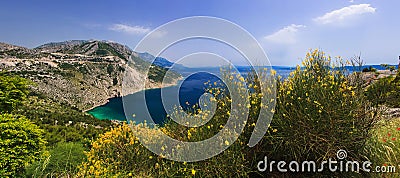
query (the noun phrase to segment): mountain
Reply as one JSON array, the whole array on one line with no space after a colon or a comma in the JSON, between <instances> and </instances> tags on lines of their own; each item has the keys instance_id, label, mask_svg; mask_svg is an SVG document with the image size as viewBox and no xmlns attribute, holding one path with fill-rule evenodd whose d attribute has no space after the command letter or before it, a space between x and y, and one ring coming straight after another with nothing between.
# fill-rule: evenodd
<instances>
[{"instance_id":1,"label":"mountain","mask_svg":"<svg viewBox=\"0 0 400 178\"><path fill-rule=\"evenodd\" d=\"M140 58L138 54L126 46L114 42L94 40L72 40L68 41L44 44L33 49L31 49L3 43L0 43L0 70L27 78L37 83L31 87L34 91L61 103L67 104L82 110L87 110L93 107L106 103L109 98L120 96L136 92L140 90L141 83L144 83L145 78L149 78L146 88L156 88L161 87L161 83L167 70L166 68L151 64L147 61ZM165 79L167 86L176 84L181 76L177 73L173 73L173 75ZM124 72L130 76L129 81L125 93L122 93L122 83ZM145 73L149 68L149 74Z\"/></svg>"},{"instance_id":2,"label":"mountain","mask_svg":"<svg viewBox=\"0 0 400 178\"><path fill-rule=\"evenodd\" d=\"M51 43L45 44L40 46L34 49L44 53L53 53L74 54L78 54L88 56L96 56L100 57L111 56L115 56L125 60L127 60L133 51L128 47L117 43L106 41L88 40L90 41L84 40L70 40L70 41Z\"/></svg>"},{"instance_id":3,"label":"mountain","mask_svg":"<svg viewBox=\"0 0 400 178\"><path fill-rule=\"evenodd\" d=\"M33 57L31 56L34 52L35 51L24 47L14 45L3 43L0 42L0 58L5 58L9 56L14 56L20 58L29 57Z\"/></svg>"},{"instance_id":4,"label":"mountain","mask_svg":"<svg viewBox=\"0 0 400 178\"><path fill-rule=\"evenodd\" d=\"M145 60L145 61L152 62L156 65L161 67L170 68L174 63L164 58L160 57L156 57L146 52L142 53L138 53L139 57ZM175 65L174 68L180 70L178 69L186 68L183 65L179 64L175 64ZM154 59L154 63L153 61Z\"/></svg>"}]
</instances>

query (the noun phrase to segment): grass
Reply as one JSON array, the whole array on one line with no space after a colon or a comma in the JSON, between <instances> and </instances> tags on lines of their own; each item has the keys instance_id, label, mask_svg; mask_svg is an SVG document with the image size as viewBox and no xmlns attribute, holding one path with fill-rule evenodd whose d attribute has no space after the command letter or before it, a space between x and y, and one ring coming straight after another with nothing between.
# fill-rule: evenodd
<instances>
[{"instance_id":1,"label":"grass","mask_svg":"<svg viewBox=\"0 0 400 178\"><path fill-rule=\"evenodd\" d=\"M368 157L375 166L379 166L383 167L394 166L397 173L373 173L373 177L399 177L400 167L400 118L394 118L392 119L385 119L378 122L375 127L372 131L372 136L368 140L365 147L365 151L369 157Z\"/></svg>"}]
</instances>

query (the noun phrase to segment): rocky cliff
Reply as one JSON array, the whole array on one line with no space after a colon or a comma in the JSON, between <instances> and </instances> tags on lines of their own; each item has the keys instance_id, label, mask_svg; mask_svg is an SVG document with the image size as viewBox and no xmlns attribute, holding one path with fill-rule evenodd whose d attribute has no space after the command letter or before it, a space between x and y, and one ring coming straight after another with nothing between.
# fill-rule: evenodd
<instances>
[{"instance_id":1,"label":"rocky cliff","mask_svg":"<svg viewBox=\"0 0 400 178\"><path fill-rule=\"evenodd\" d=\"M86 110L99 105L106 103L109 98L117 96L121 96L121 86L124 72L129 72L131 85L129 85L128 92L131 93L141 90L139 83L144 82L145 78L149 79L147 87L152 88L161 87L161 83L164 75L167 69L159 66L152 65L148 62L140 58L138 54L127 47L117 43L93 40L89 41L81 40L70 41L45 44L33 49L29 49L3 43L0 43L0 68L3 72L7 72L31 79L37 84L32 86L33 90L57 101L68 104L82 110ZM180 78L180 74L176 73L173 76L165 79L167 85L175 85ZM148 67L150 71L148 75L145 72Z\"/></svg>"}]
</instances>

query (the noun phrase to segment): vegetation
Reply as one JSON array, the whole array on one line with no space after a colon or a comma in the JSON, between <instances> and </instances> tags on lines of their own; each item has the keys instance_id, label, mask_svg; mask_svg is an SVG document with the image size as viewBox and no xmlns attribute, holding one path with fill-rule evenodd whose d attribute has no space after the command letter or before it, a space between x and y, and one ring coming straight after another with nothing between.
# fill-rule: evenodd
<instances>
[{"instance_id":1,"label":"vegetation","mask_svg":"<svg viewBox=\"0 0 400 178\"><path fill-rule=\"evenodd\" d=\"M380 166L388 168L388 166L392 166L396 167L396 173L389 174L387 173L378 173L374 176L379 177L398 177L399 175L398 171L400 163L400 118L394 118L390 120L382 120L376 124L376 125L372 130L372 136L368 140L365 147L365 151L371 161L375 165Z\"/></svg>"},{"instance_id":2,"label":"vegetation","mask_svg":"<svg viewBox=\"0 0 400 178\"><path fill-rule=\"evenodd\" d=\"M106 120L99 120L90 115L80 111L65 104L59 103L46 98L42 98L35 93L31 93L29 97L29 101L18 110L14 111L13 113L24 115L45 130L45 136L49 146L53 146L60 142L81 142L86 143L92 139L97 138L98 134L103 133L109 129L112 125L110 121Z\"/></svg>"},{"instance_id":3,"label":"vegetation","mask_svg":"<svg viewBox=\"0 0 400 178\"><path fill-rule=\"evenodd\" d=\"M382 105L386 105L390 107L400 107L400 92L399 94L400 88L400 73L398 73L396 77L391 76L379 79L379 80L375 82L367 88L365 94L368 99L374 104L374 106Z\"/></svg>"},{"instance_id":4,"label":"vegetation","mask_svg":"<svg viewBox=\"0 0 400 178\"><path fill-rule=\"evenodd\" d=\"M182 163L169 161L149 151L139 142L136 134L145 134L149 141L158 142L160 131L176 139L184 141L198 141L210 138L223 127L228 117L231 103L230 95L220 88L211 88L209 92L216 96L218 109L212 120L200 127L185 127L174 122L168 122L160 129L154 129L137 125L129 126L142 131L133 133L128 125L123 125L118 128L104 134L99 139L92 143L92 148L88 155L88 161L83 164L79 172L79 176L135 176L144 177L175 176L219 176L223 177L250 176L295 176L276 172L270 172L265 175L260 174L257 169L257 163L265 156L272 160L295 161L311 160L320 161L330 158L336 159L336 154L339 149L345 149L348 153L347 160L368 160L378 163L396 165L399 155L397 151L398 145L391 144L387 146L381 144L382 134L390 130L391 136L385 140L395 141L397 136L393 132L398 130L398 123L392 124L390 128L382 125L383 121L377 123L377 117L373 114L375 110L365 96L362 86L361 73L346 74L342 62L335 66L323 52L316 50L307 55L302 68L300 66L286 79L278 83L277 100L274 117L266 135L255 148L249 148L245 145L254 127L257 115L261 109L268 109L260 105L260 82L264 81L250 72L247 82L250 94L250 116L243 134L224 152L212 158L202 161L191 163ZM352 173L340 173L324 172L321 174L296 174L296 176L379 176L378 174ZM205 117L195 106L192 116ZM379 154L373 153L374 149L381 150ZM381 158L386 153L385 162ZM137 168L133 165L142 165ZM383 147L387 151L382 151Z\"/></svg>"},{"instance_id":5,"label":"vegetation","mask_svg":"<svg viewBox=\"0 0 400 178\"><path fill-rule=\"evenodd\" d=\"M208 93L215 96L209 100L215 101L217 109L210 121L198 127L186 127L170 120L161 127L149 127L145 124L136 125L124 123L115 127L108 121L97 120L66 104L54 101L38 93L29 93L26 80L18 85L20 79L7 76L0 76L2 89L2 103L15 103L12 107L2 104L2 111L13 113L0 115L2 120L0 124L2 132L0 151L2 157L0 161L0 176L12 176L24 174L29 177L146 177L248 177L257 176L292 177L398 177L398 173L378 173L368 174L361 172L284 173L274 170L270 172L260 172L257 168L258 162L267 156L269 160L290 162L295 161L313 160L319 162L330 159L337 160L336 152L341 149L346 150L348 155L345 160L352 161L371 161L374 166L396 166L400 164L400 118L381 118L379 106L400 107L400 71L397 76L379 79L366 87L361 72L346 73L343 61L339 58L336 63L321 51L315 50L307 54L302 66L298 66L286 79L277 78L276 101L272 100L266 105L261 105L265 93L271 94L271 87L261 91L261 86L272 86L265 77L269 74L274 75L275 71L261 70L255 69L248 74L246 79L228 69L222 71L222 77L227 81L225 85L235 89L230 91L218 84L211 84ZM185 142L194 142L211 138L227 125L231 112L238 112L241 117L247 117L247 123L236 123L235 127L244 128L237 140L231 143L224 134L217 138L221 144L229 145L228 149L209 159L192 163L171 161L165 158L169 154L184 151L177 145L161 148L161 155L157 155L147 149L143 144L157 144L162 143L161 133ZM263 110L274 114L272 122L267 127L267 133L255 147L249 148L247 144L257 122L258 116ZM197 105L187 112L193 120L205 120L211 113L203 110ZM152 66L153 80L158 80L167 72ZM111 73L117 70L117 66L104 64L104 72ZM241 106L234 111L230 107L235 104L233 100L239 98ZM16 153L20 158L18 164L8 161ZM149 65L134 59L135 67ZM174 110L173 116L183 116L180 110ZM36 142L27 142L19 136L28 137ZM19 150L33 156L19 155ZM276 107L270 108L268 104L276 102ZM37 147L23 147L34 143ZM11 91L22 91L15 96ZM2 151L22 148L17 151ZM10 145L13 141L2 140L14 140L16 145ZM44 138L48 141L46 150Z\"/></svg>"},{"instance_id":6,"label":"vegetation","mask_svg":"<svg viewBox=\"0 0 400 178\"><path fill-rule=\"evenodd\" d=\"M8 76L4 73L0 73L0 112L9 112L16 108L26 99L29 92L28 85L30 82L27 80L20 77L13 76Z\"/></svg>"},{"instance_id":7,"label":"vegetation","mask_svg":"<svg viewBox=\"0 0 400 178\"><path fill-rule=\"evenodd\" d=\"M85 157L84 150L89 147L90 140L97 138L98 135L108 130L112 125L110 121L105 121L99 120L68 105L52 101L41 94L30 91L29 85L34 83L20 77L1 74L0 76L1 98L0 111L5 114L0 114L0 129L2 133L0 139L0 177L19 176L24 175L24 169L28 168L27 175L45 175L50 174L54 175L71 174L75 174L77 165L81 163ZM67 153L68 148L70 152L70 162L64 163ZM48 166L38 172L40 166ZM47 157L49 150L51 154ZM44 149L46 144L48 149ZM61 167L61 163L65 164Z\"/></svg>"},{"instance_id":8,"label":"vegetation","mask_svg":"<svg viewBox=\"0 0 400 178\"><path fill-rule=\"evenodd\" d=\"M274 160L296 161L309 160L321 161L330 158L336 158L336 154L338 150L343 149L347 151L349 160L362 160L364 155L362 155L364 144L369 135L369 131L374 121L368 102L364 99L360 85L360 81L350 80L353 78L360 78L354 76L350 77L346 77L344 67L338 66L333 66L330 57L326 56L323 52L316 50L307 55L303 63L305 68L301 70L299 65L290 75L287 79L280 83L278 88L276 112L272 121L271 126L273 130L265 140L261 147L265 150L269 150L268 157ZM360 75L358 72L351 75Z\"/></svg>"},{"instance_id":9,"label":"vegetation","mask_svg":"<svg viewBox=\"0 0 400 178\"><path fill-rule=\"evenodd\" d=\"M27 165L38 159L45 147L45 141L42 136L44 131L23 116L16 116L9 114L0 114L0 128L1 132L0 139L0 177L8 177L19 176L23 174L25 165Z\"/></svg>"},{"instance_id":10,"label":"vegetation","mask_svg":"<svg viewBox=\"0 0 400 178\"><path fill-rule=\"evenodd\" d=\"M86 150L82 144L74 142L64 143L66 142L60 142L46 154L42 156L40 160L35 162L27 167L26 176L29 177L70 177L76 174L78 170L78 166L87 159L84 153Z\"/></svg>"},{"instance_id":11,"label":"vegetation","mask_svg":"<svg viewBox=\"0 0 400 178\"><path fill-rule=\"evenodd\" d=\"M103 56L110 55L117 56L122 59L125 59L126 61L126 57L121 54L117 51L113 47L106 43L100 42L98 44L98 50L96 52L97 55Z\"/></svg>"},{"instance_id":12,"label":"vegetation","mask_svg":"<svg viewBox=\"0 0 400 178\"><path fill-rule=\"evenodd\" d=\"M203 140L211 137L221 129L225 124L230 115L226 112L231 107L225 102L229 102L230 96L222 94L224 90L215 88L209 90L216 98L220 98L217 104L219 108L217 112L210 122L200 127L192 127L188 128L171 121L167 122L161 129L150 128L145 125L129 125L125 124L104 134L92 144L92 149L87 153L88 161L83 164L80 170L79 176L86 177L90 176L121 177L128 177L132 176L143 177L207 177L211 176L222 177L230 176L241 177L247 177L252 171L246 159L245 144L246 139L240 139L235 142L226 150L220 154L207 160L191 163L170 161L147 150L139 141L138 136L133 133L132 130L140 130L136 133L145 137L146 142L157 144L162 142L160 134L162 132L176 139L190 142ZM190 115L200 119L207 116L209 113L196 109ZM240 80L244 81L243 77L242 78L232 79L232 83L238 84ZM163 149L173 149L178 152L181 151L179 146ZM222 137L220 141L224 144L230 144ZM245 89L245 86L239 85L240 88ZM232 74L224 76L229 78Z\"/></svg>"},{"instance_id":13,"label":"vegetation","mask_svg":"<svg viewBox=\"0 0 400 178\"><path fill-rule=\"evenodd\" d=\"M389 72L393 72L396 68L397 67L386 64L381 64L381 66L385 68L385 69L391 71Z\"/></svg>"},{"instance_id":14,"label":"vegetation","mask_svg":"<svg viewBox=\"0 0 400 178\"><path fill-rule=\"evenodd\" d=\"M363 67L362 72L377 72L377 69L376 69L371 66L367 67L369 68L364 68Z\"/></svg>"},{"instance_id":15,"label":"vegetation","mask_svg":"<svg viewBox=\"0 0 400 178\"><path fill-rule=\"evenodd\" d=\"M152 64L143 60L138 57L131 56L134 64L134 66L131 66L137 68L139 71L146 72L144 71L148 69L148 73L147 74L149 79L155 82L161 82L163 81L169 83L175 79L181 77L179 73L172 71L170 71L169 76L165 76L168 70L168 69Z\"/></svg>"}]
</instances>

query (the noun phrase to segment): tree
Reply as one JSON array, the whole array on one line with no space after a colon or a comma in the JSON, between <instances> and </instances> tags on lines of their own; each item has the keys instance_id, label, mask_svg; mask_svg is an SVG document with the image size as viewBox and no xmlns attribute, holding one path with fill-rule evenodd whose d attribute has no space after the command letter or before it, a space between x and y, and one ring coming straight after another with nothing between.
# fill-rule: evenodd
<instances>
[{"instance_id":1,"label":"tree","mask_svg":"<svg viewBox=\"0 0 400 178\"><path fill-rule=\"evenodd\" d=\"M39 129L39 127L31 122L23 116L16 116L9 114L0 114L0 128L1 132L0 137L0 177L17 176L22 174L24 170L25 165L31 163L39 158L41 154L45 147L46 141L42 138L43 130Z\"/></svg>"}]
</instances>

